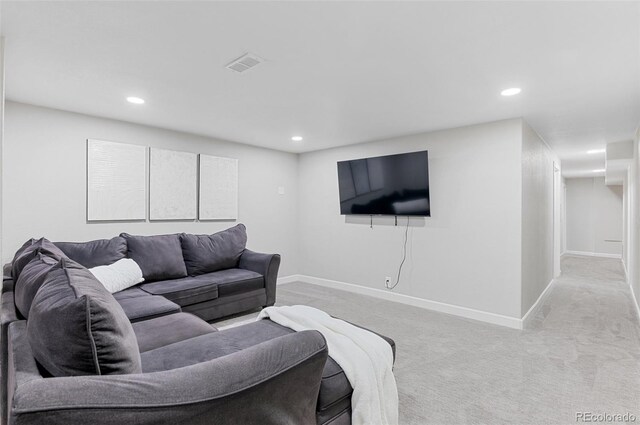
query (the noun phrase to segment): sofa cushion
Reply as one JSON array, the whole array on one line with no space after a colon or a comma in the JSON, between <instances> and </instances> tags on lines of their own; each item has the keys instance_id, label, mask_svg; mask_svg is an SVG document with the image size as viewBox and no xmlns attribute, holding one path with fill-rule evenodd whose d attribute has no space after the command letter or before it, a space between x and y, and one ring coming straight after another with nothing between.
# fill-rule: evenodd
<instances>
[{"instance_id":1,"label":"sofa cushion","mask_svg":"<svg viewBox=\"0 0 640 425\"><path fill-rule=\"evenodd\" d=\"M352 418L351 399L345 399L336 403L326 410L317 412L316 417L316 423L322 425L352 425Z\"/></svg>"},{"instance_id":2,"label":"sofa cushion","mask_svg":"<svg viewBox=\"0 0 640 425\"><path fill-rule=\"evenodd\" d=\"M27 326L28 339L35 358L52 376L98 375L140 373L141 367L139 350L134 331L123 310L114 298L93 276L87 269L69 259L63 259L55 269L51 270L33 301Z\"/></svg>"},{"instance_id":3,"label":"sofa cushion","mask_svg":"<svg viewBox=\"0 0 640 425\"><path fill-rule=\"evenodd\" d=\"M143 373L147 373L175 369L203 362L230 354L258 344L293 332L289 329L281 326L269 320L263 320L227 329L210 334L193 338L187 341L176 343L143 353L141 357Z\"/></svg>"},{"instance_id":4,"label":"sofa cushion","mask_svg":"<svg viewBox=\"0 0 640 425\"><path fill-rule=\"evenodd\" d=\"M224 296L211 300L192 305L182 306L182 311L191 313L207 321L210 321L242 312L267 306L266 297L266 290L262 287L261 289L245 292L241 292Z\"/></svg>"},{"instance_id":5,"label":"sofa cushion","mask_svg":"<svg viewBox=\"0 0 640 425\"><path fill-rule=\"evenodd\" d=\"M252 323L201 336L145 352L141 354L143 373L174 369L206 361L233 353L269 340L294 332L294 331L269 320L261 320ZM328 358L323 373L318 402L318 410L327 409L337 402L351 396L352 388L346 376L340 367L332 358Z\"/></svg>"},{"instance_id":6,"label":"sofa cushion","mask_svg":"<svg viewBox=\"0 0 640 425\"><path fill-rule=\"evenodd\" d=\"M58 260L51 258L39 252L23 269L18 278L14 286L15 300L15 305L24 318L28 318L30 308L33 300L38 290L44 282L49 272L58 264Z\"/></svg>"},{"instance_id":7,"label":"sofa cushion","mask_svg":"<svg viewBox=\"0 0 640 425\"><path fill-rule=\"evenodd\" d=\"M112 294L116 300L119 300L127 298L142 297L146 297L150 294L137 287L132 287Z\"/></svg>"},{"instance_id":8,"label":"sofa cushion","mask_svg":"<svg viewBox=\"0 0 640 425\"><path fill-rule=\"evenodd\" d=\"M21 268L19 270L19 258L28 252L33 251L32 247L37 241L36 239L30 238L16 251L12 260L10 270L9 268L10 276L15 283L19 275ZM22 264L22 269L32 258Z\"/></svg>"},{"instance_id":9,"label":"sofa cushion","mask_svg":"<svg viewBox=\"0 0 640 425\"><path fill-rule=\"evenodd\" d=\"M185 306L215 299L218 297L218 284L211 279L207 277L208 275L193 277L187 277L179 279L168 280L149 283L144 283L138 286L146 292L153 295L160 295L176 303L181 306Z\"/></svg>"},{"instance_id":10,"label":"sofa cushion","mask_svg":"<svg viewBox=\"0 0 640 425\"><path fill-rule=\"evenodd\" d=\"M135 236L124 233L120 235L125 238L127 242L127 249L128 257L132 259L139 265L142 270L144 278L147 282L181 278L187 276L187 270L184 262L179 234L167 235L145 236Z\"/></svg>"},{"instance_id":11,"label":"sofa cushion","mask_svg":"<svg viewBox=\"0 0 640 425\"><path fill-rule=\"evenodd\" d=\"M144 352L178 342L206 334L215 332L218 330L203 320L189 313L176 313L135 323L132 325L138 341L140 352Z\"/></svg>"},{"instance_id":12,"label":"sofa cushion","mask_svg":"<svg viewBox=\"0 0 640 425\"><path fill-rule=\"evenodd\" d=\"M194 276L225 269L233 268L237 267L240 257L245 249L247 240L246 228L243 224L239 224L231 228L209 235L197 235L184 233L180 235L181 244L185 263L189 275Z\"/></svg>"},{"instance_id":13,"label":"sofa cushion","mask_svg":"<svg viewBox=\"0 0 640 425\"><path fill-rule=\"evenodd\" d=\"M181 312L180 306L161 296L148 295L144 297L135 297L119 299L117 300L127 317L132 323L170 314Z\"/></svg>"},{"instance_id":14,"label":"sofa cushion","mask_svg":"<svg viewBox=\"0 0 640 425\"><path fill-rule=\"evenodd\" d=\"M126 257L127 253L127 244L124 238L118 236L110 239L102 239L85 242L55 242L55 245L71 259L87 268L113 264L117 261Z\"/></svg>"},{"instance_id":15,"label":"sofa cushion","mask_svg":"<svg viewBox=\"0 0 640 425\"><path fill-rule=\"evenodd\" d=\"M64 258L67 256L57 247L51 242L45 238L38 239L40 240L31 239L26 242L18 250L13 258L11 271L14 282L16 282L22 270L39 252L57 260Z\"/></svg>"},{"instance_id":16,"label":"sofa cushion","mask_svg":"<svg viewBox=\"0 0 640 425\"><path fill-rule=\"evenodd\" d=\"M223 296L260 289L265 287L264 278L261 274L252 271L241 269L226 269L200 276L202 277L206 277L218 285L218 292L219 296Z\"/></svg>"}]
</instances>

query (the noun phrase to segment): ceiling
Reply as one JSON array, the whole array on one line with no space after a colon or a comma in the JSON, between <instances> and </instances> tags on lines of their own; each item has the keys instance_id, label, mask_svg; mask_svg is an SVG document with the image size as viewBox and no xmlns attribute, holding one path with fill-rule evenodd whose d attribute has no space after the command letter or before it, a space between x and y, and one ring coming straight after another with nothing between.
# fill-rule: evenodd
<instances>
[{"instance_id":1,"label":"ceiling","mask_svg":"<svg viewBox=\"0 0 640 425\"><path fill-rule=\"evenodd\" d=\"M568 164L587 174L593 167L604 168L604 155L586 156L587 149L603 148L606 142L630 139L640 122L640 2L224 2L3 2L1 30L5 37L6 95L11 100L173 129L292 152L302 152L502 119L523 116ZM267 61L240 75L225 68L226 64L248 51ZM520 96L500 97L500 90L513 86L522 87ZM144 106L126 103L127 95L145 98ZM302 142L291 142L293 134L305 137Z\"/></svg>"}]
</instances>

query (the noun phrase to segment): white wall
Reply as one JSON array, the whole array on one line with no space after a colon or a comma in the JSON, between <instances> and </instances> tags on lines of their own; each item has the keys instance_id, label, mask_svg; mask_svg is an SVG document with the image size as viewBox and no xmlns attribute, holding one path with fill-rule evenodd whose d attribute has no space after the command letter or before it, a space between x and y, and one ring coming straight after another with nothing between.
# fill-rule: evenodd
<instances>
[{"instance_id":1,"label":"white wall","mask_svg":"<svg viewBox=\"0 0 640 425\"><path fill-rule=\"evenodd\" d=\"M3 214L2 210L3 200L3 194L2 190L4 169L1 165L2 164L3 152L4 120L5 98L5 77L4 54L4 38L1 25L2 19L1 20L2 12L2 2L0 2L0 241L4 239L2 221ZM1 242L0 245L0 261L4 256Z\"/></svg>"},{"instance_id":2,"label":"white wall","mask_svg":"<svg viewBox=\"0 0 640 425\"><path fill-rule=\"evenodd\" d=\"M553 215L553 232L554 236L553 257L553 277L555 278L561 275L561 255L563 251L564 233L564 204L565 200L564 195L564 180L562 176L562 167L560 158L552 151L552 155L554 159L553 164L554 169L553 194L554 199L553 206L554 210Z\"/></svg>"},{"instance_id":3,"label":"white wall","mask_svg":"<svg viewBox=\"0 0 640 425\"><path fill-rule=\"evenodd\" d=\"M640 313L640 204L640 126L636 132L633 143L633 160L628 170L626 190L627 210L627 222L625 239L626 245L626 255L625 262L627 273L627 279L631 288L638 313Z\"/></svg>"},{"instance_id":4,"label":"white wall","mask_svg":"<svg viewBox=\"0 0 640 425\"><path fill-rule=\"evenodd\" d=\"M567 217L566 221L567 231L567 251L573 251L594 252L595 238L593 227L593 187L594 183L593 178L569 178L565 179L567 191Z\"/></svg>"},{"instance_id":5,"label":"white wall","mask_svg":"<svg viewBox=\"0 0 640 425\"><path fill-rule=\"evenodd\" d=\"M527 123L523 121L522 156L522 299L521 314L526 314L543 292L554 277L554 245L559 234L554 234L554 199L555 192L554 185L558 185L558 181L555 176L554 165L555 156L541 138ZM555 227L559 229L559 222Z\"/></svg>"},{"instance_id":6,"label":"white wall","mask_svg":"<svg viewBox=\"0 0 640 425\"><path fill-rule=\"evenodd\" d=\"M427 149L429 153L431 209L432 218L411 218L408 254L401 281L395 292L420 298L517 318L521 318L521 156L522 120L514 119L497 122L301 154L299 164L300 211L299 218L300 247L299 268L301 274L384 290L384 276L395 277L401 260L405 218L399 219L399 227L393 227L394 218L375 218L373 230L369 226L369 217L360 218L340 216L336 161Z\"/></svg>"},{"instance_id":7,"label":"white wall","mask_svg":"<svg viewBox=\"0 0 640 425\"><path fill-rule=\"evenodd\" d=\"M566 218L566 194L567 190L566 185L566 178L562 177L561 180L561 191L560 218L561 238L560 253L564 253L566 250L567 233Z\"/></svg>"},{"instance_id":8,"label":"white wall","mask_svg":"<svg viewBox=\"0 0 640 425\"><path fill-rule=\"evenodd\" d=\"M591 254L622 255L622 242L609 242L622 240L623 226L623 186L606 186L604 176L594 178L566 178L567 194L567 216L566 220L567 232L567 252Z\"/></svg>"},{"instance_id":9,"label":"white wall","mask_svg":"<svg viewBox=\"0 0 640 425\"><path fill-rule=\"evenodd\" d=\"M629 183L628 177L630 169L628 169L624 176L623 180L622 195L622 250L621 257L625 272L628 276L627 264L629 259L628 257L629 243L628 237L629 233L629 213L630 209L629 200L629 189L628 191Z\"/></svg>"},{"instance_id":10,"label":"white wall","mask_svg":"<svg viewBox=\"0 0 640 425\"><path fill-rule=\"evenodd\" d=\"M22 104L7 102L4 168L4 261L8 261L19 245L29 237L45 236L53 240L85 240L110 237L123 231L140 234L180 232L209 233L231 226L234 222L142 222L86 223L86 138L94 138L240 158L240 221L248 225L250 249L282 253L283 261L280 277L297 274L384 290L384 277L395 278L401 258L406 218L400 218L396 228L392 217L376 217L371 230L368 217L340 216L336 161L419 150L429 150L432 218L412 218L409 224L408 257L395 293L518 320L544 289L553 271L553 156L539 138L520 118L297 155L149 127ZM285 195L278 195L278 186L285 186Z\"/></svg>"},{"instance_id":11,"label":"white wall","mask_svg":"<svg viewBox=\"0 0 640 425\"><path fill-rule=\"evenodd\" d=\"M3 162L4 140L4 126L5 104L5 78L4 55L4 39L0 28L0 241L4 240L3 225L3 204L4 200L3 191L4 171ZM1 242L0 245L0 260L5 257ZM0 12L1 10L1 3L0 5Z\"/></svg>"},{"instance_id":12,"label":"white wall","mask_svg":"<svg viewBox=\"0 0 640 425\"><path fill-rule=\"evenodd\" d=\"M239 221L246 224L248 231L248 248L255 250L282 254L281 277L297 273L298 237L296 230L298 203L297 175L298 171L297 155L160 129L16 103L7 102L6 109L4 151L4 196L3 219L5 232L2 240L3 262L9 261L18 247L28 238L44 236L52 240L86 240L111 237L122 232L137 234L157 234L178 232L211 233L234 225L234 222L138 222L86 223L86 139L91 138L145 145L155 147L239 158ZM278 186L285 186L285 195L278 195Z\"/></svg>"}]
</instances>

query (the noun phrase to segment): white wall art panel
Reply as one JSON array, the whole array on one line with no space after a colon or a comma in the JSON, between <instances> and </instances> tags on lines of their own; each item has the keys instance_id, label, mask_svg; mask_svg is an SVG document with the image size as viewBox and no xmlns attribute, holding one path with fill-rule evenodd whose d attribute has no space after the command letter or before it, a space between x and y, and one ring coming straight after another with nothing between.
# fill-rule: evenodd
<instances>
[{"instance_id":1,"label":"white wall art panel","mask_svg":"<svg viewBox=\"0 0 640 425\"><path fill-rule=\"evenodd\" d=\"M87 221L146 220L146 146L142 146L88 139L87 144Z\"/></svg>"},{"instance_id":2,"label":"white wall art panel","mask_svg":"<svg viewBox=\"0 0 640 425\"><path fill-rule=\"evenodd\" d=\"M150 153L150 200L149 205L150 213L149 220L196 220L197 192L197 154L163 149L151 148Z\"/></svg>"},{"instance_id":3,"label":"white wall art panel","mask_svg":"<svg viewBox=\"0 0 640 425\"><path fill-rule=\"evenodd\" d=\"M201 154L200 157L200 187L199 220L234 220L238 218L238 159L219 157Z\"/></svg>"}]
</instances>

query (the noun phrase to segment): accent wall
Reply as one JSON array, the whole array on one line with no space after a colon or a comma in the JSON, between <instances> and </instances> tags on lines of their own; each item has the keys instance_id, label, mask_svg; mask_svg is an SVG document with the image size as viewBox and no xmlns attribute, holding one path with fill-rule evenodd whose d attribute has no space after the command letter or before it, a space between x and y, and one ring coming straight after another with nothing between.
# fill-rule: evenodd
<instances>
[{"instance_id":1,"label":"accent wall","mask_svg":"<svg viewBox=\"0 0 640 425\"><path fill-rule=\"evenodd\" d=\"M256 251L281 253L282 257L280 277L297 273L298 255L298 235L296 231L298 204L297 193L298 158L296 154L288 153L157 128L12 102L6 102L4 153L4 192L3 221L5 230L2 241L3 262L8 262L22 243L30 237L46 237L54 241L81 241L112 237L122 232L145 235L184 232L205 234L218 231L242 222L247 226L249 248ZM160 148L235 158L239 159L239 217L237 221L192 221L114 222L88 223L86 213L86 139L95 139L136 144ZM284 194L279 194L279 188L284 188Z\"/></svg>"},{"instance_id":2,"label":"accent wall","mask_svg":"<svg viewBox=\"0 0 640 425\"><path fill-rule=\"evenodd\" d=\"M374 217L372 229L369 216L340 216L336 161L422 150L429 150L431 218L410 218L408 231L407 256L395 293L432 302L504 316L517 320L521 319L522 183L522 119L502 121L300 154L299 166L300 210L299 215L300 273L326 281L347 283L370 289L385 290L385 277L391 277L394 284L402 258L407 219L399 217L397 227L393 217Z\"/></svg>"}]
</instances>

